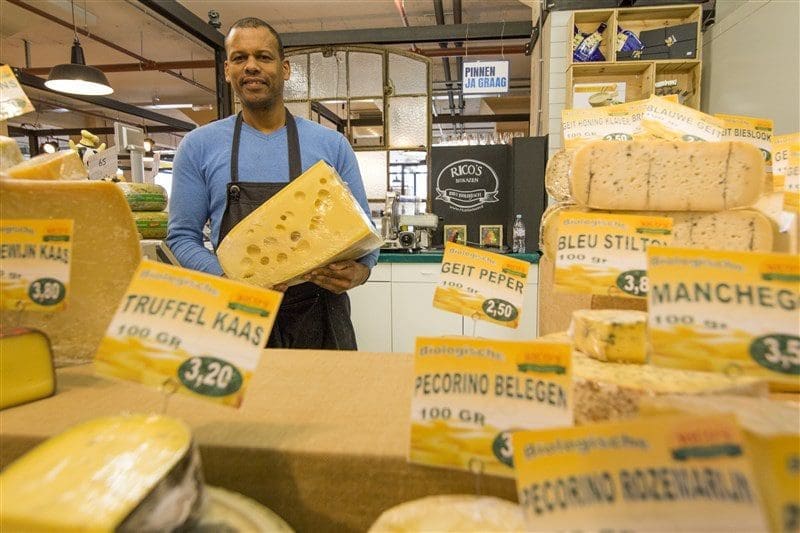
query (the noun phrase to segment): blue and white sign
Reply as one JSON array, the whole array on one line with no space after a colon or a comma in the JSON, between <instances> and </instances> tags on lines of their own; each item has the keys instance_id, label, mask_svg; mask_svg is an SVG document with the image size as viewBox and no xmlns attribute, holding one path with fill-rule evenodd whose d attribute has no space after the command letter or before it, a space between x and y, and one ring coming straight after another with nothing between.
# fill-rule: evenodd
<instances>
[{"instance_id":1,"label":"blue and white sign","mask_svg":"<svg viewBox=\"0 0 800 533\"><path fill-rule=\"evenodd\" d=\"M502 60L500 61L487 61L463 62L463 94L488 93L507 93L509 89L509 60Z\"/></svg>"}]
</instances>

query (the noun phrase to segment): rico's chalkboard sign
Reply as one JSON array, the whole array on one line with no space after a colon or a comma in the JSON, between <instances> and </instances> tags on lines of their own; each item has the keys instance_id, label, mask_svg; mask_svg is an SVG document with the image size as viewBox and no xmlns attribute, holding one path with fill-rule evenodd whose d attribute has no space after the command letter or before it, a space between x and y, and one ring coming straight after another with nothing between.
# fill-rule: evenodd
<instances>
[{"instance_id":1,"label":"rico's chalkboard sign","mask_svg":"<svg viewBox=\"0 0 800 533\"><path fill-rule=\"evenodd\" d=\"M451 225L466 225L468 241L477 242L480 225L495 224L506 224L509 217L511 181L510 174L510 147L506 145L486 145L484 146L465 146L433 147L431 154L431 167L430 192L429 196L432 200L432 211L444 220L442 224ZM441 244L442 236L438 234L433 244Z\"/></svg>"}]
</instances>

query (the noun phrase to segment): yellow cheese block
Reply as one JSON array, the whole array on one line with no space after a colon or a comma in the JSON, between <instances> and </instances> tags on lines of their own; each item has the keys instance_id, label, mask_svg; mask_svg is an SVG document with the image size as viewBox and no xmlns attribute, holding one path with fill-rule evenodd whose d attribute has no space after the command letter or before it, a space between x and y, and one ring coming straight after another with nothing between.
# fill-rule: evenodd
<instances>
[{"instance_id":1,"label":"yellow cheese block","mask_svg":"<svg viewBox=\"0 0 800 533\"><path fill-rule=\"evenodd\" d=\"M647 340L646 329L648 316L646 312L623 310L579 310L573 312L572 325L573 342L576 349L592 358L602 361L643 364L647 361Z\"/></svg>"},{"instance_id":2,"label":"yellow cheese block","mask_svg":"<svg viewBox=\"0 0 800 533\"><path fill-rule=\"evenodd\" d=\"M622 214L665 216L673 219L673 247L768 252L773 249L775 230L774 224L763 214L753 209L739 209L717 212L618 212ZM590 212L591 210L572 205L550 206L543 215L540 230L540 249L550 258L557 257L559 214L566 212ZM611 213L607 210L596 212Z\"/></svg>"},{"instance_id":3,"label":"yellow cheese block","mask_svg":"<svg viewBox=\"0 0 800 533\"><path fill-rule=\"evenodd\" d=\"M384 512L370 528L368 533L431 532L443 533L492 532L520 532L527 531L522 510L519 505L496 497L463 495L443 495L423 498L401 504Z\"/></svg>"},{"instance_id":4,"label":"yellow cheese block","mask_svg":"<svg viewBox=\"0 0 800 533\"><path fill-rule=\"evenodd\" d=\"M772 532L797 531L800 508L800 405L793 402L784 402L766 399L727 396L707 397L691 397L666 396L643 400L639 411L644 415L657 415L676 412L692 414L729 413L735 414L748 442L759 489Z\"/></svg>"},{"instance_id":5,"label":"yellow cheese block","mask_svg":"<svg viewBox=\"0 0 800 533\"><path fill-rule=\"evenodd\" d=\"M4 171L11 167L20 163L23 161L23 156L17 143L14 139L0 135L0 171Z\"/></svg>"},{"instance_id":6,"label":"yellow cheese block","mask_svg":"<svg viewBox=\"0 0 800 533\"><path fill-rule=\"evenodd\" d=\"M232 229L219 246L217 252L221 266L228 277L260 286L268 287L285 282L299 282L298 278L309 271L332 262L359 258L380 246L383 241L345 184L332 167L320 161L286 186Z\"/></svg>"},{"instance_id":7,"label":"yellow cheese block","mask_svg":"<svg viewBox=\"0 0 800 533\"><path fill-rule=\"evenodd\" d=\"M25 403L50 396L55 393L55 374L49 340L43 332L23 328L0 332L0 409Z\"/></svg>"},{"instance_id":8,"label":"yellow cheese block","mask_svg":"<svg viewBox=\"0 0 800 533\"><path fill-rule=\"evenodd\" d=\"M11 178L37 180L76 180L88 178L88 171L75 150L66 150L50 154L41 154L7 169L6 172Z\"/></svg>"},{"instance_id":9,"label":"yellow cheese block","mask_svg":"<svg viewBox=\"0 0 800 533\"><path fill-rule=\"evenodd\" d=\"M137 231L129 208L122 192L114 183L87 181L53 181L11 180L0 180L0 212L3 218L16 219L70 219L74 221L70 279L65 310L49 313L30 311L3 311L0 315L0 327L11 328L21 325L42 331L50 338L56 364L87 362L91 360L141 259L141 252Z\"/></svg>"},{"instance_id":10,"label":"yellow cheese block","mask_svg":"<svg viewBox=\"0 0 800 533\"><path fill-rule=\"evenodd\" d=\"M572 199L580 205L596 209L672 211L715 211L752 206L762 193L765 173L762 155L755 146L735 141L711 142L691 142L656 140L637 140L626 142L600 140L591 142L576 150L570 173L570 187Z\"/></svg>"},{"instance_id":11,"label":"yellow cheese block","mask_svg":"<svg viewBox=\"0 0 800 533\"><path fill-rule=\"evenodd\" d=\"M0 531L171 531L199 514L202 497L202 478L199 459L188 427L178 420L158 415L124 415L90 420L71 428L39 445L6 468L0 475L0 492L3 496L3 503L0 507Z\"/></svg>"}]
</instances>

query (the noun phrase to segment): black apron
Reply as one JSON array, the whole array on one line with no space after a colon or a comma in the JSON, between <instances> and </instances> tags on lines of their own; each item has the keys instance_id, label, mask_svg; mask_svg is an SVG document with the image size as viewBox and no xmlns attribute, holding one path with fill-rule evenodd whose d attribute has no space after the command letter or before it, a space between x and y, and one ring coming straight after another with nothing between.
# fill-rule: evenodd
<instances>
[{"instance_id":1,"label":"black apron","mask_svg":"<svg viewBox=\"0 0 800 533\"><path fill-rule=\"evenodd\" d=\"M267 344L268 348L298 348L342 350L357 350L354 328L350 318L350 302L346 292L338 295L310 282L306 282L287 288ZM242 116L240 112L236 117L231 153L231 179L227 186L227 204L221 222L219 239L220 243L234 226L284 187L286 183L252 182L241 182L238 178L238 160L242 121ZM290 182L302 173L300 150L296 123L287 108L285 118L287 134L289 173Z\"/></svg>"}]
</instances>

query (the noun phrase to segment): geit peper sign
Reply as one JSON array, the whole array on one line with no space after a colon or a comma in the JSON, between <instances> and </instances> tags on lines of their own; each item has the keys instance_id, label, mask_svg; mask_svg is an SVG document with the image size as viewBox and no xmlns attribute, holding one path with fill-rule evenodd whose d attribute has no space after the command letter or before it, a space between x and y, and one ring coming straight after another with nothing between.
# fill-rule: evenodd
<instances>
[{"instance_id":1,"label":"geit peper sign","mask_svg":"<svg viewBox=\"0 0 800 533\"><path fill-rule=\"evenodd\" d=\"M480 161L472 159L462 159L450 163L439 172L436 183L436 200L441 200L460 211L467 212L479 209L485 204L498 202L499 182L497 174L492 167Z\"/></svg>"}]
</instances>

